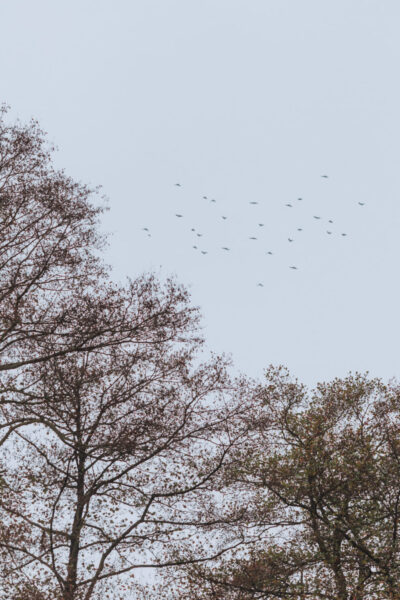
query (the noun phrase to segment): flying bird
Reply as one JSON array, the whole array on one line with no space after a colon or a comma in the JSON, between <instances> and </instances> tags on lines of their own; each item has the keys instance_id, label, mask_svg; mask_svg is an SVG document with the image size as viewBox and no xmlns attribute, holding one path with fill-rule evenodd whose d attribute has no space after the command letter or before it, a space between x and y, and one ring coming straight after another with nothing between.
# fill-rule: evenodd
<instances>
[{"instance_id":1,"label":"flying bird","mask_svg":"<svg viewBox=\"0 0 400 600\"><path fill-rule=\"evenodd\" d=\"M258 225L259 227L263 227L265 225L263 223L259 223Z\"/></svg>"},{"instance_id":2,"label":"flying bird","mask_svg":"<svg viewBox=\"0 0 400 600\"><path fill-rule=\"evenodd\" d=\"M149 232L149 229L146 227L142 228L143 231Z\"/></svg>"},{"instance_id":3,"label":"flying bird","mask_svg":"<svg viewBox=\"0 0 400 600\"><path fill-rule=\"evenodd\" d=\"M274 254L270 251L266 252L267 255L272 255Z\"/></svg>"},{"instance_id":4,"label":"flying bird","mask_svg":"<svg viewBox=\"0 0 400 600\"><path fill-rule=\"evenodd\" d=\"M331 235L332 233L332 231L326 231L327 234Z\"/></svg>"},{"instance_id":5,"label":"flying bird","mask_svg":"<svg viewBox=\"0 0 400 600\"><path fill-rule=\"evenodd\" d=\"M345 233L341 233L342 236L347 236L347 234Z\"/></svg>"},{"instance_id":6,"label":"flying bird","mask_svg":"<svg viewBox=\"0 0 400 600\"><path fill-rule=\"evenodd\" d=\"M216 203L216 200L215 199L211 199L211 202Z\"/></svg>"},{"instance_id":7,"label":"flying bird","mask_svg":"<svg viewBox=\"0 0 400 600\"><path fill-rule=\"evenodd\" d=\"M248 238L252 240L257 240L257 237L252 236L250 237Z\"/></svg>"},{"instance_id":8,"label":"flying bird","mask_svg":"<svg viewBox=\"0 0 400 600\"><path fill-rule=\"evenodd\" d=\"M224 249L226 251L230 251L230 248L226 247L222 247L222 249Z\"/></svg>"},{"instance_id":9,"label":"flying bird","mask_svg":"<svg viewBox=\"0 0 400 600\"><path fill-rule=\"evenodd\" d=\"M304 200L300 197L296 199L299 201L301 201Z\"/></svg>"},{"instance_id":10,"label":"flying bird","mask_svg":"<svg viewBox=\"0 0 400 600\"><path fill-rule=\"evenodd\" d=\"M227 216L222 216L222 219L226 220L227 218Z\"/></svg>"},{"instance_id":11,"label":"flying bird","mask_svg":"<svg viewBox=\"0 0 400 600\"><path fill-rule=\"evenodd\" d=\"M284 205L287 207L292 207L292 205L288 203L289 204Z\"/></svg>"},{"instance_id":12,"label":"flying bird","mask_svg":"<svg viewBox=\"0 0 400 600\"><path fill-rule=\"evenodd\" d=\"M196 233L197 237L202 237L203 234L197 233L197 235Z\"/></svg>"},{"instance_id":13,"label":"flying bird","mask_svg":"<svg viewBox=\"0 0 400 600\"><path fill-rule=\"evenodd\" d=\"M261 283L258 283L257 286L259 287L263 287L265 286Z\"/></svg>"},{"instance_id":14,"label":"flying bird","mask_svg":"<svg viewBox=\"0 0 400 600\"><path fill-rule=\"evenodd\" d=\"M333 221L334 220L329 220L329 224L330 222L332 225Z\"/></svg>"},{"instance_id":15,"label":"flying bird","mask_svg":"<svg viewBox=\"0 0 400 600\"><path fill-rule=\"evenodd\" d=\"M297 231L303 231L303 229L302 228L298 228Z\"/></svg>"},{"instance_id":16,"label":"flying bird","mask_svg":"<svg viewBox=\"0 0 400 600\"><path fill-rule=\"evenodd\" d=\"M322 217L319 216L315 216L312 218L316 219L320 219Z\"/></svg>"},{"instance_id":17,"label":"flying bird","mask_svg":"<svg viewBox=\"0 0 400 600\"><path fill-rule=\"evenodd\" d=\"M259 203L256 201L250 201L249 204L253 205L257 205Z\"/></svg>"},{"instance_id":18,"label":"flying bird","mask_svg":"<svg viewBox=\"0 0 400 600\"><path fill-rule=\"evenodd\" d=\"M363 202L359 202L357 203L361 206L364 206L366 204Z\"/></svg>"},{"instance_id":19,"label":"flying bird","mask_svg":"<svg viewBox=\"0 0 400 600\"><path fill-rule=\"evenodd\" d=\"M289 242L293 242L293 239L289 237L288 240Z\"/></svg>"},{"instance_id":20,"label":"flying bird","mask_svg":"<svg viewBox=\"0 0 400 600\"><path fill-rule=\"evenodd\" d=\"M200 252L204 255L208 253L207 251L202 251Z\"/></svg>"},{"instance_id":21,"label":"flying bird","mask_svg":"<svg viewBox=\"0 0 400 600\"><path fill-rule=\"evenodd\" d=\"M208 199L208 197L207 196L203 196L203 199Z\"/></svg>"},{"instance_id":22,"label":"flying bird","mask_svg":"<svg viewBox=\"0 0 400 600\"><path fill-rule=\"evenodd\" d=\"M181 218L184 216L181 214L175 214L176 217Z\"/></svg>"},{"instance_id":23,"label":"flying bird","mask_svg":"<svg viewBox=\"0 0 400 600\"><path fill-rule=\"evenodd\" d=\"M175 186L180 187L181 187L181 184L179 183L175 183Z\"/></svg>"},{"instance_id":24,"label":"flying bird","mask_svg":"<svg viewBox=\"0 0 400 600\"><path fill-rule=\"evenodd\" d=\"M326 178L327 180L328 176L329 175L321 175L322 178Z\"/></svg>"},{"instance_id":25,"label":"flying bird","mask_svg":"<svg viewBox=\"0 0 400 600\"><path fill-rule=\"evenodd\" d=\"M193 245L193 249L197 249L199 248L195 245Z\"/></svg>"},{"instance_id":26,"label":"flying bird","mask_svg":"<svg viewBox=\"0 0 400 600\"><path fill-rule=\"evenodd\" d=\"M290 266L289 268L293 270L297 270L298 268L295 266Z\"/></svg>"}]
</instances>

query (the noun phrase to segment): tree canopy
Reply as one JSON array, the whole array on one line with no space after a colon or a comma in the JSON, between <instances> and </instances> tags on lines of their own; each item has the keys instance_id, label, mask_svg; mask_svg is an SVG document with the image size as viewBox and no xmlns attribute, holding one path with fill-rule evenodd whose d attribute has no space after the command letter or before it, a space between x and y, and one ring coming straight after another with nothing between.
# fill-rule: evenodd
<instances>
[{"instance_id":1,"label":"tree canopy","mask_svg":"<svg viewBox=\"0 0 400 600\"><path fill-rule=\"evenodd\" d=\"M213 600L400 600L399 508L400 504L400 388L360 374L319 384L312 391L292 378L284 368L269 368L262 383L231 374L230 362L224 356L204 356L198 308L192 306L188 292L172 278L160 283L152 274L144 274L121 285L113 282L100 254L107 240L98 231L102 210L98 191L76 182L52 166L52 150L37 122L9 124L5 107L0 114L0 596L12 600L83 600L149 598ZM163 574L146 591L134 575L147 567Z\"/></svg>"},{"instance_id":2,"label":"tree canopy","mask_svg":"<svg viewBox=\"0 0 400 600\"><path fill-rule=\"evenodd\" d=\"M400 401L400 389L394 385L385 385L379 380L357 375L319 385L311 392L290 377L284 369L269 369L262 401L272 416L265 427L260 428L257 443L241 450L235 467L227 476L226 485L235 488L238 495L245 494L252 506L247 519L253 530L254 540L247 551L242 551L210 567L192 566L186 574L186 593L198 598L230 598L235 600L308 598L338 600L399 599L400 566L399 513L400 489Z\"/></svg>"}]
</instances>

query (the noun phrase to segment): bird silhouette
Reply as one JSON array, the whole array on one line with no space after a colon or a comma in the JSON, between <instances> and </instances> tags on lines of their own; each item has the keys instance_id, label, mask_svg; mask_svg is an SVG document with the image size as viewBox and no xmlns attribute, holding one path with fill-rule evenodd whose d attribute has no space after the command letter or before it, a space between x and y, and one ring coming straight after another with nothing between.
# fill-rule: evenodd
<instances>
[{"instance_id":1,"label":"bird silhouette","mask_svg":"<svg viewBox=\"0 0 400 600\"><path fill-rule=\"evenodd\" d=\"M325 230L326 235L334 236L335 240L339 236L346 237L349 235L345 232L341 232L336 230ZM327 222L331 224L335 223L333 219L326 219L326 216L308 214L308 219L311 215L315 220L323 220L322 226ZM284 203L285 207L292 208L296 205L292 203L303 201L303 197L294 197L293 200L290 200L286 203ZM198 232L194 226L190 228L191 233L196 233L196 237L200 238L206 235ZM210 253L210 251L202 250L196 245L192 245L192 248L196 250L200 250L200 253L204 256ZM221 215L218 208L216 215L217 220L219 218L226 221L229 217L226 215ZM203 199L213 203L217 203L217 200L206 195L201 196ZM145 232L150 239L152 236L151 231L149 227L142 227L141 229ZM263 201L247 201L249 205L255 206L261 204L263 205ZM265 223L261 222L253 224L254 230L256 225L260 228L265 227ZM355 197L354 201L361 207L365 206L366 202L364 201L357 201ZM258 236L253 235L248 237L249 240L258 241ZM301 226L296 228L292 229L292 231L303 232L304 230ZM259 287L264 287L265 283L255 281L254 283ZM265 254L272 257L275 253L272 251L264 251ZM299 270L299 268L295 265L287 265L292 270ZM227 252L231 251L230 247L224 246L220 248ZM176 218L184 218L185 216L179 213L175 213ZM289 243L293 243L295 239L289 236L287 239ZM330 177L328 174L323 174L319 177L326 179ZM178 182L174 184L177 187L183 187L181 183ZM187 219L185 223L186 223L187 232L189 229L188 224L189 219ZM259 247L258 245L254 245L255 249ZM192 237L192 244L195 240ZM307 226L306 222L306 229L308 232ZM296 249L297 245L293 248ZM218 218L218 212L220 216ZM304 242L305 238L302 238ZM200 240L198 243L202 243ZM254 213L257 215L259 213ZM273 261L274 265L276 263ZM263 234L262 239L263 241Z\"/></svg>"},{"instance_id":2,"label":"bird silhouette","mask_svg":"<svg viewBox=\"0 0 400 600\"><path fill-rule=\"evenodd\" d=\"M265 286L261 283L258 283L257 286L259 287L263 287Z\"/></svg>"},{"instance_id":3,"label":"bird silhouette","mask_svg":"<svg viewBox=\"0 0 400 600\"><path fill-rule=\"evenodd\" d=\"M142 230L147 232L150 230L146 227L142 228Z\"/></svg>"}]
</instances>

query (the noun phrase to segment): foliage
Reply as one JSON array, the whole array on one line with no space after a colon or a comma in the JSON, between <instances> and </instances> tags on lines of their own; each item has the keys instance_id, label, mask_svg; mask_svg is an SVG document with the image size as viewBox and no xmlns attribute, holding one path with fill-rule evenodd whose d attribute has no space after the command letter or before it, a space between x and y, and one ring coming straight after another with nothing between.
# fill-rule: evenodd
<instances>
[{"instance_id":1,"label":"foliage","mask_svg":"<svg viewBox=\"0 0 400 600\"><path fill-rule=\"evenodd\" d=\"M151 275L144 275L122 286L111 282L99 253L106 241L97 231L102 208L93 205L98 191L77 183L52 167L51 151L37 123L8 125L5 107L0 114L0 596L14 600L81 600L142 598L178 598L182 600L400 600L399 508L400 504L400 395L398 386L357 374L318 385L312 392L288 376L284 368L269 368L265 385L229 377L227 359L215 356L200 362L199 310L191 306L188 292L171 279L161 284ZM156 568L165 573L164 584L145 591L132 576L140 569Z\"/></svg>"},{"instance_id":2,"label":"foliage","mask_svg":"<svg viewBox=\"0 0 400 600\"><path fill-rule=\"evenodd\" d=\"M400 567L399 518L400 484L399 455L400 445L400 395L396 385L386 386L379 380L357 375L317 386L310 395L304 386L292 381L284 369L269 369L262 401L271 413L271 420L266 428L260 428L257 446L242 450L235 468L227 477L226 485L235 487L237 493L251 494L252 518L259 535L248 551L209 567L192 566L185 574L183 587L189 596L200 598L231 598L237 600L287 598L304 598L342 600L399 599Z\"/></svg>"},{"instance_id":3,"label":"foliage","mask_svg":"<svg viewBox=\"0 0 400 600\"><path fill-rule=\"evenodd\" d=\"M51 149L46 149L44 136L36 123L8 125L4 110L0 124L0 351L1 467L0 514L1 594L14 600L86 600L102 597L125 598L135 586L127 576L140 567L193 563L221 554L235 542L225 532L233 508L218 496L222 472L248 430L249 389L246 382L229 380L226 359L216 357L200 364L201 338L198 334L199 316L184 289L171 280L162 285L150 275L139 277L123 287L107 281L107 271L97 254L104 242L96 231L100 211L91 204L92 191L51 168Z\"/></svg>"}]
</instances>

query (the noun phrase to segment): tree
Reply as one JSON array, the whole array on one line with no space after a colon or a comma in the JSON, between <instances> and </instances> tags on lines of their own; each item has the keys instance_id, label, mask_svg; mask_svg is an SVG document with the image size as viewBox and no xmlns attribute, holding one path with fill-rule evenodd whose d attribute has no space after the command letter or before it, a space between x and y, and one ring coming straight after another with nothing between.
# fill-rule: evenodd
<instances>
[{"instance_id":1,"label":"tree","mask_svg":"<svg viewBox=\"0 0 400 600\"><path fill-rule=\"evenodd\" d=\"M0 405L3 417L0 423L0 444L25 421L14 409L19 402L26 403L28 397L23 384L25 368L35 364L44 364L52 358L130 343L133 338L138 339L157 320L161 337L163 328L166 307L150 291L155 285L152 277L139 278L124 290L107 280L108 269L101 260L99 253L106 241L98 232L98 222L103 209L92 204L98 192L75 182L63 173L54 169L51 161L53 149L48 146L43 132L35 120L27 125L7 123L7 108L0 109ZM131 321L126 316L132 303L141 304L141 309Z\"/></svg>"},{"instance_id":2,"label":"tree","mask_svg":"<svg viewBox=\"0 0 400 600\"><path fill-rule=\"evenodd\" d=\"M236 486L237 493L252 494L253 524L258 523L259 538L248 552L242 552L229 560L221 561L212 568L195 566L190 569L186 580L188 592L199 598L266 599L280 598L348 600L398 599L400 586L399 504L400 498L400 436L399 390L396 385L386 386L379 380L357 375L325 384L319 384L310 396L305 387L292 380L283 369L270 369L263 402L272 416L267 428L260 428L258 448L253 444L250 452L244 448L234 469L227 479L227 484Z\"/></svg>"},{"instance_id":3,"label":"tree","mask_svg":"<svg viewBox=\"0 0 400 600\"><path fill-rule=\"evenodd\" d=\"M58 347L54 352L68 352L84 342L83 337L78 341L71 331L73 307L90 286L100 282L106 270L95 253L103 246L104 240L97 232L98 219L102 211L90 202L96 191L75 182L61 172L54 170L51 163L51 148L47 147L44 135L35 121L26 126L6 123L7 110L3 107L0 113L0 358L0 372L18 369L26 364L46 360L42 347L42 339L58 335Z\"/></svg>"},{"instance_id":4,"label":"tree","mask_svg":"<svg viewBox=\"0 0 400 600\"><path fill-rule=\"evenodd\" d=\"M160 285L151 274L140 277L122 287L110 282L98 254L105 241L96 231L101 210L90 203L94 192L53 169L44 135L36 123L7 125L5 108L0 118L0 432L0 538L2 594L14 600L86 600L105 596L109 580L122 576L113 598L122 597L128 583L124 576L141 565L156 566L200 562L222 553L234 543L224 531L233 509L219 494L219 475L248 428L247 382L231 382L226 372L226 360L217 358L194 368L202 341L198 334L198 310L190 306L187 292L172 280Z\"/></svg>"},{"instance_id":5,"label":"tree","mask_svg":"<svg viewBox=\"0 0 400 600\"><path fill-rule=\"evenodd\" d=\"M174 295L170 306L169 335L160 335L160 325L154 322L145 339L138 339L130 348L118 346L97 352L52 359L42 366L32 365L30 374L29 399L25 409L27 418L34 416L36 422L18 429L3 448L14 455L5 478L6 485L0 503L3 526L3 540L0 544L3 556L2 580L6 593L33 584L47 598L70 600L106 597L108 580L143 566L158 566L201 561L222 551L229 543L222 535L228 516L221 503L217 512L212 503L217 488L213 483L245 433L245 409L227 394L228 389L234 394L235 388L227 377L224 363L220 358L191 370L190 365L199 342L187 344L184 337L193 324ZM112 598L124 597L128 584L120 581Z\"/></svg>"},{"instance_id":6,"label":"tree","mask_svg":"<svg viewBox=\"0 0 400 600\"><path fill-rule=\"evenodd\" d=\"M235 418L241 409L218 396L229 385L222 359L191 371L190 363L202 342L197 334L198 311L189 306L187 292L171 281L161 287L151 275L139 278L122 288L107 281L107 270L96 255L104 242L96 231L100 210L89 203L92 191L53 169L43 133L35 122L27 126L5 124L5 109L0 120L0 348L1 394L0 398L3 462L0 503L3 582L8 596L73 599L94 597L100 584L115 575L133 570L140 560L146 564L202 559L213 551L187 550L184 558L175 554L184 543L183 529L191 540L196 523L190 503L202 496L204 517L200 522L203 531L223 524L223 517L205 513L205 497L211 493L212 483L236 442ZM168 546L174 538L175 552Z\"/></svg>"}]
</instances>

